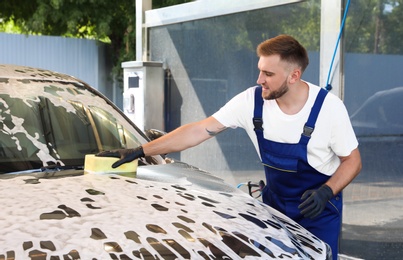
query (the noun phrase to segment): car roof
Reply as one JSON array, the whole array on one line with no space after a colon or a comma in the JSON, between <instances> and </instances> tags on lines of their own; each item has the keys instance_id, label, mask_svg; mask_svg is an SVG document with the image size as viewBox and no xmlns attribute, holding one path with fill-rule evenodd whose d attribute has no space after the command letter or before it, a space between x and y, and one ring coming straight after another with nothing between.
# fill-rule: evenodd
<instances>
[{"instance_id":1,"label":"car roof","mask_svg":"<svg viewBox=\"0 0 403 260\"><path fill-rule=\"evenodd\" d=\"M16 65L8 64L0 64L0 77L3 77L17 79L45 80L50 81L55 81L78 82L82 82L74 77L65 74L52 71L45 69L36 68L25 66Z\"/></svg>"}]
</instances>

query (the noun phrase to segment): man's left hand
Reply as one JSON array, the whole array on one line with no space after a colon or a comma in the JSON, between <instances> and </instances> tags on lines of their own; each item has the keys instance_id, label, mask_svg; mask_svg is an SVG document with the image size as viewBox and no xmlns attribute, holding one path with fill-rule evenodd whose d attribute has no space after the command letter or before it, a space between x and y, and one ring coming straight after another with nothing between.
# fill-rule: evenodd
<instances>
[{"instance_id":1,"label":"man's left hand","mask_svg":"<svg viewBox=\"0 0 403 260\"><path fill-rule=\"evenodd\" d=\"M333 196L333 192L331 188L327 185L325 184L326 185L322 185L319 189L315 190L309 190L305 191L301 198L303 201L297 208L301 209L301 214L305 216L304 217L313 219L323 212L322 211L326 208L326 204Z\"/></svg>"}]
</instances>

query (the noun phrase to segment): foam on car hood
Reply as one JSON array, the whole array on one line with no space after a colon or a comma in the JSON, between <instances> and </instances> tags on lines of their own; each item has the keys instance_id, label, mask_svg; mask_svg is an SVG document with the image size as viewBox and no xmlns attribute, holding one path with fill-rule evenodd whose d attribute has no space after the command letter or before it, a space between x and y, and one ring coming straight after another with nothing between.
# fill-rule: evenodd
<instances>
[{"instance_id":1,"label":"foam on car hood","mask_svg":"<svg viewBox=\"0 0 403 260\"><path fill-rule=\"evenodd\" d=\"M216 189L204 188L200 181L183 174L174 180L172 174L161 182L143 179L145 175L150 174L149 179L162 178L147 166L138 168L139 178L129 178L117 175L97 174L88 174L74 177L50 179L40 179L29 176L21 176L9 179L0 179L0 216L2 220L0 224L0 257L23 259L35 256L68 258L73 259L119 259L148 258L156 259L223 258L236 259L242 257L258 258L325 259L325 245L300 226L257 200L216 180ZM293 234L283 228L284 226L292 230Z\"/></svg>"}]
</instances>

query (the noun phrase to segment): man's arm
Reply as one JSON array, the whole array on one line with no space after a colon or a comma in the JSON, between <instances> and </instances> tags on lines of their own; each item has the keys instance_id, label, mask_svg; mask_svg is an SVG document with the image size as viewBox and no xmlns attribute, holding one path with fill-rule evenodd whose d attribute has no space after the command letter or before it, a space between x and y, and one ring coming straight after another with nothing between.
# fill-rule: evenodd
<instances>
[{"instance_id":1,"label":"man's arm","mask_svg":"<svg viewBox=\"0 0 403 260\"><path fill-rule=\"evenodd\" d=\"M308 190L304 192L301 198L302 203L297 207L301 210L301 214L308 218L315 218L323 211L326 206L328 200L345 188L359 173L362 167L361 159L358 147L351 152L351 154L345 157L340 157L341 163L336 171L332 176L326 183L316 190Z\"/></svg>"},{"instance_id":2,"label":"man's arm","mask_svg":"<svg viewBox=\"0 0 403 260\"><path fill-rule=\"evenodd\" d=\"M340 157L341 163L336 171L332 176L326 183L332 190L334 195L343 190L359 173L362 167L361 157L358 147L351 152L351 154L345 157Z\"/></svg>"},{"instance_id":3,"label":"man's arm","mask_svg":"<svg viewBox=\"0 0 403 260\"><path fill-rule=\"evenodd\" d=\"M143 150L145 155L153 155L164 154L181 151L191 147L195 146L212 137L216 135L227 128L214 118L211 116L200 121L184 125L165 135L151 142L147 143L143 145Z\"/></svg>"},{"instance_id":4,"label":"man's arm","mask_svg":"<svg viewBox=\"0 0 403 260\"><path fill-rule=\"evenodd\" d=\"M123 164L145 156L149 156L169 153L181 151L197 145L206 140L216 135L227 128L213 117L210 117L198 122L192 123L182 126L171 132L157 139L138 147L125 149L119 149L108 151L104 151L97 154L96 156L107 157L114 157L121 159L112 164L113 169Z\"/></svg>"}]
</instances>

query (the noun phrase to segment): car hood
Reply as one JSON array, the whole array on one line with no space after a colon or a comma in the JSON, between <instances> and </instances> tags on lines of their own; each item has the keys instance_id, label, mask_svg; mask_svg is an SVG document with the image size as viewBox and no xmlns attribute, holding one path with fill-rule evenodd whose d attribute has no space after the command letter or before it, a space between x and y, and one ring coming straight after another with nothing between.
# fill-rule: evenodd
<instances>
[{"instance_id":1,"label":"car hood","mask_svg":"<svg viewBox=\"0 0 403 260\"><path fill-rule=\"evenodd\" d=\"M326 245L293 221L245 193L226 184L222 180L186 164L172 162L172 164L138 167L137 177L133 178L112 174L82 174L75 176L55 178L39 178L33 175L27 175L4 179L0 179L0 206L2 204L0 228L0 255L6 255L8 259L20 259L42 257L48 259L52 257L75 259L154 259L225 258L234 259L242 257L261 258L314 259L326 259Z\"/></svg>"}]
</instances>

